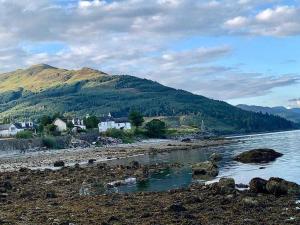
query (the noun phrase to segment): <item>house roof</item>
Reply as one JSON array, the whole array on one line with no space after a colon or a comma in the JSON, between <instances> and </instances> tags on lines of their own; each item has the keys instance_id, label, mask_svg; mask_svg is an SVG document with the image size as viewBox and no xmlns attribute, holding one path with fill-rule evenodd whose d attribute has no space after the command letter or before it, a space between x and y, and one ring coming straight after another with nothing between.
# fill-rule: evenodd
<instances>
[{"instance_id":1,"label":"house roof","mask_svg":"<svg viewBox=\"0 0 300 225\"><path fill-rule=\"evenodd\" d=\"M108 117L104 117L100 118L100 121L103 122L113 121L117 123L122 123L129 122L129 119L127 117L115 118L107 116Z\"/></svg>"},{"instance_id":2,"label":"house roof","mask_svg":"<svg viewBox=\"0 0 300 225\"><path fill-rule=\"evenodd\" d=\"M18 129L22 129L22 125L19 123L14 123L13 125Z\"/></svg>"},{"instance_id":3,"label":"house roof","mask_svg":"<svg viewBox=\"0 0 300 225\"><path fill-rule=\"evenodd\" d=\"M122 123L129 122L129 119L126 117L123 117L119 118L115 118L114 121L118 123Z\"/></svg>"}]
</instances>

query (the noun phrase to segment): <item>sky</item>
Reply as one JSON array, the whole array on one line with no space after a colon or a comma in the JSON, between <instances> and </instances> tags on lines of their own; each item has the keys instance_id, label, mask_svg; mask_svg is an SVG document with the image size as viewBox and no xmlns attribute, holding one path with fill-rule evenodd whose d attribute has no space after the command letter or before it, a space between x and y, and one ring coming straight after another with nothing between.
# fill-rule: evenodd
<instances>
[{"instance_id":1,"label":"sky","mask_svg":"<svg viewBox=\"0 0 300 225\"><path fill-rule=\"evenodd\" d=\"M0 72L6 72L42 63L66 69L78 69L82 67L91 67L112 74L127 74L154 80L165 85L235 104L244 104L270 106L300 107L300 73L299 69L300 51L300 0L150 0L6 0L0 0Z\"/></svg>"}]
</instances>

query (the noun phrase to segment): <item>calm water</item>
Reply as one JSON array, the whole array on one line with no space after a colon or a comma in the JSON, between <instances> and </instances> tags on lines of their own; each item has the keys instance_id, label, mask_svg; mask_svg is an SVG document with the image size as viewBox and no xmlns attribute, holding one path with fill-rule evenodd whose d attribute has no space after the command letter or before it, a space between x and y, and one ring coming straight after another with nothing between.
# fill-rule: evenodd
<instances>
[{"instance_id":1,"label":"calm water","mask_svg":"<svg viewBox=\"0 0 300 225\"><path fill-rule=\"evenodd\" d=\"M191 170L190 165L197 162L206 161L213 152L217 152L223 155L223 160L219 163L220 169L220 173L216 180L222 177L231 177L235 179L237 183L248 183L252 178L257 177L268 178L274 176L283 178L300 184L300 131L292 131L288 132L274 133L269 134L253 135L239 137L233 138L241 141L230 145L199 150L183 151L177 151L169 153L149 156L140 156L136 158L144 164L163 162L169 162L167 163L178 162L186 165L182 168L163 171L162 173L153 175L147 183L121 187L117 190L121 192L148 191L163 191L187 186L193 182ZM253 149L256 148L271 148L284 154L284 156L271 163L263 164L244 164L233 161L232 157L244 151ZM113 163L121 163L117 161ZM132 159L128 159L130 162Z\"/></svg>"}]
</instances>

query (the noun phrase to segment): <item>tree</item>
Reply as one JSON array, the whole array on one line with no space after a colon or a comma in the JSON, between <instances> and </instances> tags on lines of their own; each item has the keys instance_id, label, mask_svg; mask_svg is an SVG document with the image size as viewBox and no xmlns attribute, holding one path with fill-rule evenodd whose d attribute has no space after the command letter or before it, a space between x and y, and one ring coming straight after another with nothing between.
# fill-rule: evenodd
<instances>
[{"instance_id":1,"label":"tree","mask_svg":"<svg viewBox=\"0 0 300 225\"><path fill-rule=\"evenodd\" d=\"M86 118L85 117L84 122L85 126L89 129L97 128L99 123L99 119L95 116L91 116Z\"/></svg>"},{"instance_id":2,"label":"tree","mask_svg":"<svg viewBox=\"0 0 300 225\"><path fill-rule=\"evenodd\" d=\"M58 136L60 135L60 133L57 129L57 126L53 124L49 124L44 127L44 132L49 135Z\"/></svg>"},{"instance_id":3,"label":"tree","mask_svg":"<svg viewBox=\"0 0 300 225\"><path fill-rule=\"evenodd\" d=\"M16 134L16 138L19 139L29 139L33 137L33 132L29 131L25 131L27 130L19 132Z\"/></svg>"},{"instance_id":4,"label":"tree","mask_svg":"<svg viewBox=\"0 0 300 225\"><path fill-rule=\"evenodd\" d=\"M39 125L38 130L39 132L43 132L46 126L52 123L53 121L51 117L49 116L42 116L39 120Z\"/></svg>"},{"instance_id":5,"label":"tree","mask_svg":"<svg viewBox=\"0 0 300 225\"><path fill-rule=\"evenodd\" d=\"M165 137L166 131L166 126L165 122L162 121L158 119L153 119L153 120L149 122L145 125L145 129L147 130L147 136L151 137L152 138L161 138Z\"/></svg>"},{"instance_id":6,"label":"tree","mask_svg":"<svg viewBox=\"0 0 300 225\"><path fill-rule=\"evenodd\" d=\"M72 122L68 121L67 124L67 128L71 130L74 126L74 124Z\"/></svg>"},{"instance_id":7,"label":"tree","mask_svg":"<svg viewBox=\"0 0 300 225\"><path fill-rule=\"evenodd\" d=\"M136 111L132 111L129 116L129 119L132 124L137 128L141 126L142 126L142 125L144 121L143 115L140 113Z\"/></svg>"}]
</instances>

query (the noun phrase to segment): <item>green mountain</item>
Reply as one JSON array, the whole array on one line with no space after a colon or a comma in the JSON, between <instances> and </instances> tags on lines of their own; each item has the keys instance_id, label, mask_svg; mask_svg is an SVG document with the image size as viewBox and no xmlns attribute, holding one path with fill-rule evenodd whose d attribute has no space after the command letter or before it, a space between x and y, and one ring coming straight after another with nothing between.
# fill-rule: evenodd
<instances>
[{"instance_id":1,"label":"green mountain","mask_svg":"<svg viewBox=\"0 0 300 225\"><path fill-rule=\"evenodd\" d=\"M100 116L111 112L115 117L123 116L127 116L131 110L137 110L141 112L146 116L153 117L157 116L164 117L171 124L175 126L185 125L194 126L199 126L203 119L208 129L216 131L229 133L234 132L256 132L282 130L291 129L295 128L295 124L280 117L245 111L221 101L217 101L181 90L170 88L153 81L126 75L109 75L100 71L87 68L83 68L79 70L66 70L53 67L42 64L33 66L27 69L14 71L9 73L0 74L0 118L10 118L14 119L29 118L37 118L43 115L50 115L59 112L67 116L83 116L87 114L92 114Z\"/></svg>"},{"instance_id":2,"label":"green mountain","mask_svg":"<svg viewBox=\"0 0 300 225\"><path fill-rule=\"evenodd\" d=\"M249 111L266 113L279 116L296 123L300 123L300 109L298 108L293 108L289 109L281 106L275 107L266 107L260 106L248 105L240 104L242 105L237 105L237 107L241 108L241 109Z\"/></svg>"}]
</instances>

